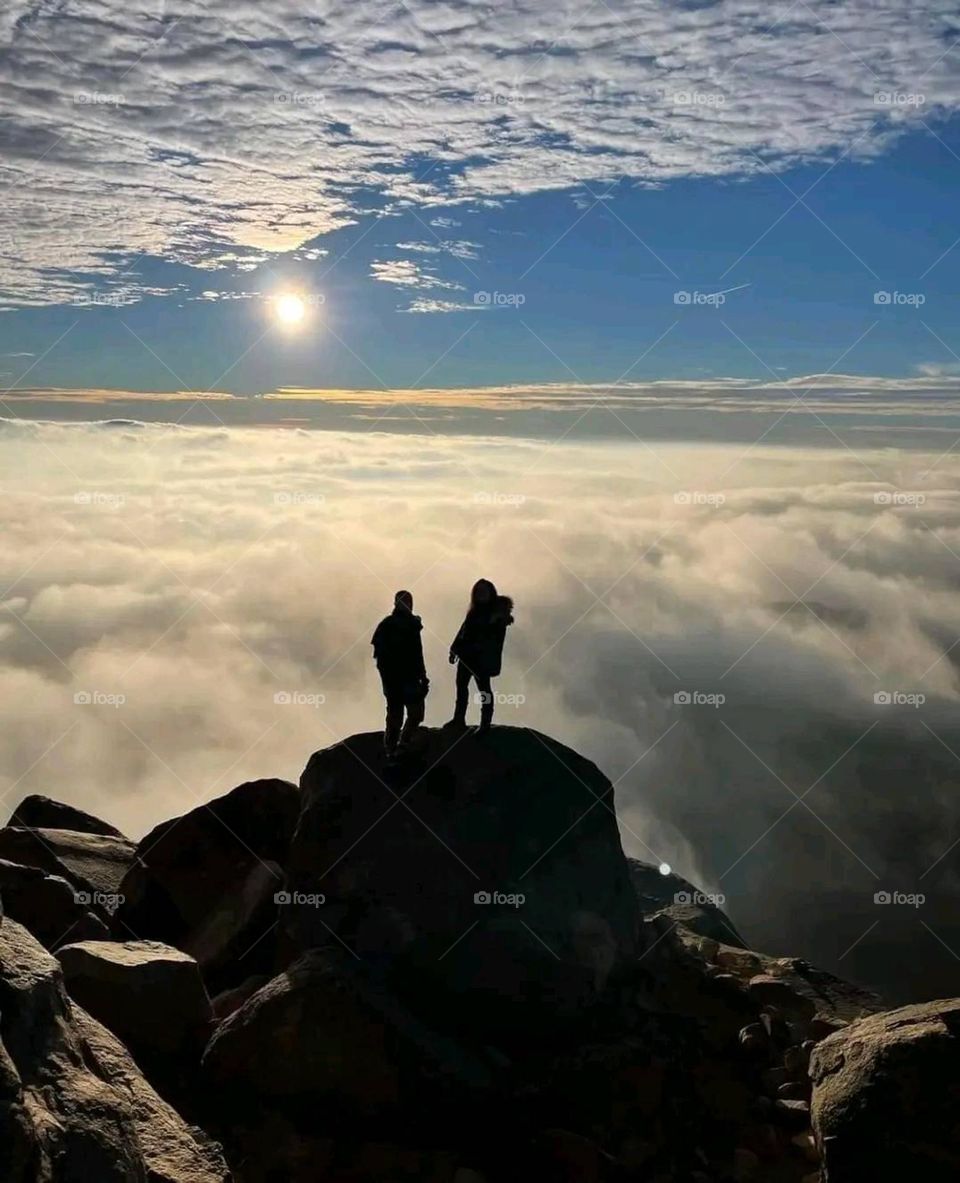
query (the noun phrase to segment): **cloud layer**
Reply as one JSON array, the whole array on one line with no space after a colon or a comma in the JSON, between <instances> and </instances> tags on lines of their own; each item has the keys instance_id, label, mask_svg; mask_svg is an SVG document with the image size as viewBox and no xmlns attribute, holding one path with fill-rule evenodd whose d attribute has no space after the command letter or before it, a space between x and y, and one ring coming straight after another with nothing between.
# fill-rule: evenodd
<instances>
[{"instance_id":1,"label":"cloud layer","mask_svg":"<svg viewBox=\"0 0 960 1183\"><path fill-rule=\"evenodd\" d=\"M297 431L201 429L135 424L0 423L0 604L1 797L8 809L28 791L44 791L105 815L134 834L253 775L297 776L311 749L380 724L381 702L368 639L397 586L411 586L425 621L427 659L434 681L427 722L448 718L452 688L445 655L473 578L487 574L517 598L518 611L498 689L524 701L500 709L499 719L548 731L595 759L616 782L626 847L640 857L666 861L726 898L728 910L759 948L802 955L908 997L956 993L959 811L953 790L958 774L960 471L952 455L921 485L931 457L878 450L866 455L878 482L846 451L672 446L669 473L648 464L642 446ZM925 894L921 910L873 903L880 891ZM576 834L558 837L557 859Z\"/></svg>"},{"instance_id":2,"label":"cloud layer","mask_svg":"<svg viewBox=\"0 0 960 1183\"><path fill-rule=\"evenodd\" d=\"M11 0L0 14L0 117L6 233L1 247L0 298L11 304L74 301L97 284L123 302L149 289L136 267L144 254L199 267L245 267L377 211L422 208L426 243L433 242L431 206L489 203L543 190L578 187L588 205L621 177L651 185L679 177L744 174L817 158L874 154L899 130L956 110L960 87L948 53L960 29L945 9L896 0L879 8L866 1L756 4L743 0L714 5L667 5L651 0L591 8L570 0L547 5L525 0L508 7L373 0L351 5L254 4L251 0L153 0L134 7L115 0Z\"/></svg>"}]
</instances>

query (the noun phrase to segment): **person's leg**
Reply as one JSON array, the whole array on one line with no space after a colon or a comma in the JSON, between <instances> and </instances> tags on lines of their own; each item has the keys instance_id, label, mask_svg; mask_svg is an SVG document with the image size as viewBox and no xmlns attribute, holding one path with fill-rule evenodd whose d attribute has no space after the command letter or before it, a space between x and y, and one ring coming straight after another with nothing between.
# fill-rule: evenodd
<instances>
[{"instance_id":1,"label":"person's leg","mask_svg":"<svg viewBox=\"0 0 960 1183\"><path fill-rule=\"evenodd\" d=\"M472 675L468 667L461 660L456 667L456 702L454 716L452 722L461 726L465 726L469 694L469 685Z\"/></svg>"},{"instance_id":2,"label":"person's leg","mask_svg":"<svg viewBox=\"0 0 960 1183\"><path fill-rule=\"evenodd\" d=\"M477 674L476 683L481 706L480 715L480 731L488 731L492 723L494 708L493 694L491 686L490 676Z\"/></svg>"},{"instance_id":3,"label":"person's leg","mask_svg":"<svg viewBox=\"0 0 960 1183\"><path fill-rule=\"evenodd\" d=\"M400 738L403 721L404 705L402 689L384 682L384 692L386 700L386 715L384 739L384 747L388 754L393 752Z\"/></svg>"},{"instance_id":4,"label":"person's leg","mask_svg":"<svg viewBox=\"0 0 960 1183\"><path fill-rule=\"evenodd\" d=\"M424 720L425 709L425 698L421 696L407 701L406 706L406 718L401 737L401 744L408 744L413 737Z\"/></svg>"}]
</instances>

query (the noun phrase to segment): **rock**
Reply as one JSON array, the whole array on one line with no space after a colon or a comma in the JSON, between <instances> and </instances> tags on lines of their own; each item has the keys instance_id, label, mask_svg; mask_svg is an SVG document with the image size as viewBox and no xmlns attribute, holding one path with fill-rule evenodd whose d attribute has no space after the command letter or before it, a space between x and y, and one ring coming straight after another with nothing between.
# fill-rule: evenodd
<instances>
[{"instance_id":1,"label":"rock","mask_svg":"<svg viewBox=\"0 0 960 1183\"><path fill-rule=\"evenodd\" d=\"M842 1031L849 1025L847 1021L831 1017L831 1016L817 1013L809 1023L809 1031L812 1041L818 1041L838 1031Z\"/></svg>"},{"instance_id":2,"label":"rock","mask_svg":"<svg viewBox=\"0 0 960 1183\"><path fill-rule=\"evenodd\" d=\"M244 1093L245 1099L261 1104L301 1097L324 1097L368 1114L398 1106L408 1093L406 1081L412 1072L414 1081L433 1070L451 1087L487 1087L488 1071L418 1021L391 995L385 984L345 950L325 949L310 952L257 992L217 1028L203 1056L204 1077L215 1087Z\"/></svg>"},{"instance_id":3,"label":"rock","mask_svg":"<svg viewBox=\"0 0 960 1183\"><path fill-rule=\"evenodd\" d=\"M781 1124L791 1129L804 1129L810 1125L810 1106L806 1100L798 1099L777 1099L774 1103L774 1114Z\"/></svg>"},{"instance_id":4,"label":"rock","mask_svg":"<svg viewBox=\"0 0 960 1183\"><path fill-rule=\"evenodd\" d=\"M38 868L65 879L78 889L78 902L105 918L114 912L120 902L120 884L135 859L135 846L123 838L56 829L22 829L8 826L0 831L0 859Z\"/></svg>"},{"instance_id":5,"label":"rock","mask_svg":"<svg viewBox=\"0 0 960 1183\"><path fill-rule=\"evenodd\" d=\"M749 1183L758 1177L760 1165L760 1159L753 1151L745 1147L735 1149L734 1156L734 1164L733 1177L736 1183Z\"/></svg>"},{"instance_id":6,"label":"rock","mask_svg":"<svg viewBox=\"0 0 960 1183\"><path fill-rule=\"evenodd\" d=\"M119 830L98 818L74 806L40 795L28 795L15 809L7 825L22 828L67 830L76 832L101 835L128 840Z\"/></svg>"},{"instance_id":7,"label":"rock","mask_svg":"<svg viewBox=\"0 0 960 1183\"><path fill-rule=\"evenodd\" d=\"M797 958L763 958L763 973L787 984L795 997L806 999L813 1005L815 1013L847 1022L884 1009L884 1002L875 994ZM812 1020L809 1006L803 1005L798 1013L795 1007L793 1017L799 1015L807 1020Z\"/></svg>"},{"instance_id":8,"label":"rock","mask_svg":"<svg viewBox=\"0 0 960 1183\"><path fill-rule=\"evenodd\" d=\"M761 1005L772 1005L782 1010L812 1017L814 1010L813 1004L810 1000L795 992L788 981L766 974L757 974L748 983L749 994Z\"/></svg>"},{"instance_id":9,"label":"rock","mask_svg":"<svg viewBox=\"0 0 960 1183\"><path fill-rule=\"evenodd\" d=\"M784 1056L784 1066L793 1077L806 1077L810 1055L801 1047L793 1046L786 1049Z\"/></svg>"},{"instance_id":10,"label":"rock","mask_svg":"<svg viewBox=\"0 0 960 1183\"><path fill-rule=\"evenodd\" d=\"M30 867L0 860L0 898L4 915L21 924L48 949L53 951L61 944L69 941L107 938L109 934L106 924L84 904L77 902L77 889L65 879L36 867Z\"/></svg>"},{"instance_id":11,"label":"rock","mask_svg":"<svg viewBox=\"0 0 960 1183\"><path fill-rule=\"evenodd\" d=\"M747 948L735 928L712 897L672 871L664 876L659 867L630 857L627 861L642 916L647 918L657 915L663 915L692 931L726 946Z\"/></svg>"},{"instance_id":12,"label":"rock","mask_svg":"<svg viewBox=\"0 0 960 1183\"><path fill-rule=\"evenodd\" d=\"M214 994L237 984L254 973L273 972L275 947L271 935L276 923L275 894L284 887L281 866L285 861L300 806L297 787L283 780L258 780L241 785L229 793L156 827L137 845L137 862L121 886L125 899L117 914L118 933L164 942L190 953L199 963L208 986Z\"/></svg>"},{"instance_id":13,"label":"rock","mask_svg":"<svg viewBox=\"0 0 960 1183\"><path fill-rule=\"evenodd\" d=\"M960 998L912 1005L869 1016L824 1039L813 1052L810 1071L814 1084L812 1112L814 1132L821 1152L825 1182L841 1183L871 1179L873 1183L898 1183L907 1178L923 1179L923 1183L946 1183L960 1178Z\"/></svg>"},{"instance_id":14,"label":"rock","mask_svg":"<svg viewBox=\"0 0 960 1183\"><path fill-rule=\"evenodd\" d=\"M212 999L211 1006L213 1017L217 1022L222 1021L235 1011L255 993L268 983L270 979L264 975L253 975L238 986L222 992Z\"/></svg>"},{"instance_id":15,"label":"rock","mask_svg":"<svg viewBox=\"0 0 960 1183\"><path fill-rule=\"evenodd\" d=\"M806 1131L795 1135L790 1139L792 1144L808 1162L815 1163L819 1163L819 1154L814 1137L811 1132Z\"/></svg>"},{"instance_id":16,"label":"rock","mask_svg":"<svg viewBox=\"0 0 960 1183\"><path fill-rule=\"evenodd\" d=\"M360 735L313 755L301 779L303 808L289 857L289 888L294 897L325 897L325 906L286 907L282 923L301 949L333 942L332 932L358 955L392 968L401 993L443 1022L469 1014L472 1027L488 1030L496 1041L531 1038L549 1024L580 1014L599 994L612 971L636 954L639 913L617 829L611 784L594 765L553 740L524 728L497 727L481 742L457 732L424 730L421 750L399 768L383 765L380 734Z\"/></svg>"},{"instance_id":17,"label":"rock","mask_svg":"<svg viewBox=\"0 0 960 1183\"><path fill-rule=\"evenodd\" d=\"M0 1052L0 1177L7 1183L71 1183L74 1179L106 1183L228 1183L230 1176L218 1147L191 1127L149 1087L120 1041L66 997L59 964L22 926L8 919L0 927L0 1008L3 1018Z\"/></svg>"},{"instance_id":18,"label":"rock","mask_svg":"<svg viewBox=\"0 0 960 1183\"><path fill-rule=\"evenodd\" d=\"M742 978L750 978L760 972L761 966L761 960L757 955L746 950L722 945L718 950L715 959L716 964L735 975Z\"/></svg>"},{"instance_id":19,"label":"rock","mask_svg":"<svg viewBox=\"0 0 960 1183\"><path fill-rule=\"evenodd\" d=\"M269 1146L273 1157L263 1179L297 1177L291 1166L304 1137L340 1136L342 1131L399 1131L415 1146L418 1134L435 1147L439 1138L451 1137L458 1123L484 1128L490 1103L500 1105L489 1066L478 1057L422 1024L391 993L382 978L341 948L311 951L253 995L217 1028L203 1056L203 1080L226 1138L236 1153L251 1153L233 1142L239 1136L259 1155ZM275 1147L265 1140L278 1114L290 1128Z\"/></svg>"},{"instance_id":20,"label":"rock","mask_svg":"<svg viewBox=\"0 0 960 1183\"><path fill-rule=\"evenodd\" d=\"M776 1094L777 1099L790 1100L797 1100L808 1101L810 1094L810 1086L809 1082L795 1080L784 1083L778 1087Z\"/></svg>"},{"instance_id":21,"label":"rock","mask_svg":"<svg viewBox=\"0 0 960 1183\"><path fill-rule=\"evenodd\" d=\"M117 1036L125 1044L149 1080L165 1095L174 1094L196 1069L209 1034L211 1009L196 962L189 955L160 943L144 941L89 941L64 946L57 952L69 996Z\"/></svg>"}]
</instances>

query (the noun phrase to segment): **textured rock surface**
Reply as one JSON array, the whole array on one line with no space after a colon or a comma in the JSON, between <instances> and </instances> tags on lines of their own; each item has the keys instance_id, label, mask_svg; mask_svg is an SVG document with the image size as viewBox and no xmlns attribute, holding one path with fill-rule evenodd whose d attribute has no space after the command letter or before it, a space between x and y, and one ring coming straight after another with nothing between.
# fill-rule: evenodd
<instances>
[{"instance_id":1,"label":"textured rock surface","mask_svg":"<svg viewBox=\"0 0 960 1183\"><path fill-rule=\"evenodd\" d=\"M103 915L109 915L117 906L121 883L135 859L135 846L124 838L57 829L26 829L7 827L0 831L0 857L9 861L39 868L68 880L89 897L86 903Z\"/></svg>"},{"instance_id":2,"label":"textured rock surface","mask_svg":"<svg viewBox=\"0 0 960 1183\"><path fill-rule=\"evenodd\" d=\"M0 897L5 915L23 925L48 949L54 950L60 945L71 941L102 938L109 935L106 923L87 906L80 902L77 889L63 877L36 868L0 860Z\"/></svg>"},{"instance_id":3,"label":"textured rock surface","mask_svg":"<svg viewBox=\"0 0 960 1183\"><path fill-rule=\"evenodd\" d=\"M639 912L619 840L611 784L593 764L551 739L526 729L499 727L482 740L454 731L426 731L418 754L398 768L384 766L379 734L360 735L313 755L301 779L302 811L287 866L293 902L283 910L283 924L302 948L331 942L330 929L358 954L400 968L425 993L435 990L461 1008L470 1007L476 1023L523 1025L579 1010L602 989L614 967L635 955ZM295 903L301 897L324 896L323 906Z\"/></svg>"},{"instance_id":4,"label":"textured rock surface","mask_svg":"<svg viewBox=\"0 0 960 1183\"><path fill-rule=\"evenodd\" d=\"M960 999L907 1006L870 1016L824 1039L813 1051L810 1070L813 1083L813 1126L823 1158L825 1183L858 1183L865 1178L881 1183L915 1179L930 1183L943 1183L960 1178Z\"/></svg>"},{"instance_id":5,"label":"textured rock surface","mask_svg":"<svg viewBox=\"0 0 960 1183\"><path fill-rule=\"evenodd\" d=\"M7 1183L73 1183L84 1179L102 1183L226 1183L231 1178L218 1147L198 1131L191 1129L147 1084L123 1045L108 1031L67 998L58 962L21 926L7 919L0 928L0 1095L0 1177Z\"/></svg>"},{"instance_id":6,"label":"textured rock surface","mask_svg":"<svg viewBox=\"0 0 960 1183\"><path fill-rule=\"evenodd\" d=\"M283 884L282 870L299 810L299 794L295 785L279 779L244 783L225 795L156 827L137 846L138 862L121 886L125 900L117 912L118 934L162 941L189 952L197 960L212 991L220 991L273 964L273 943L266 937L275 923L274 895Z\"/></svg>"},{"instance_id":7,"label":"textured rock surface","mask_svg":"<svg viewBox=\"0 0 960 1183\"><path fill-rule=\"evenodd\" d=\"M110 824L74 806L40 795L29 795L15 809L8 824L19 828L59 829L126 839L122 833Z\"/></svg>"}]
</instances>

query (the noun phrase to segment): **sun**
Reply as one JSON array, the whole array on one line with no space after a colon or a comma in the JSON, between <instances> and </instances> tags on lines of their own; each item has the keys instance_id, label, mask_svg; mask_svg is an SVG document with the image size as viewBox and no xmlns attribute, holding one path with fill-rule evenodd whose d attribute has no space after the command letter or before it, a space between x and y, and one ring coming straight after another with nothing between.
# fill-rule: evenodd
<instances>
[{"instance_id":1,"label":"sun","mask_svg":"<svg viewBox=\"0 0 960 1183\"><path fill-rule=\"evenodd\" d=\"M305 318L307 309L306 304L302 297L292 293L286 293L277 297L274 302L274 310L276 318L281 325L292 327L300 324Z\"/></svg>"}]
</instances>

